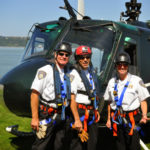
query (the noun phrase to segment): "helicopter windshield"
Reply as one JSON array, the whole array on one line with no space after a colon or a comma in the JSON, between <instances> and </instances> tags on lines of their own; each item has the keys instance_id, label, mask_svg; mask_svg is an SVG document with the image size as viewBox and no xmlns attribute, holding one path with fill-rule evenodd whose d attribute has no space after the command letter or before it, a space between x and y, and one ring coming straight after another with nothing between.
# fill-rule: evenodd
<instances>
[{"instance_id":1,"label":"helicopter windshield","mask_svg":"<svg viewBox=\"0 0 150 150\"><path fill-rule=\"evenodd\" d=\"M98 25L100 26L94 26L88 27L78 28L74 27L67 35L64 40L69 42L72 44L73 52L74 52L76 48L80 45L85 45L90 47L92 51L92 63L98 75L99 75L102 73L106 66L109 59L109 58L112 48L115 35L115 32L111 29L113 28L107 27L105 25L105 27ZM74 64L74 58L71 58L71 60Z\"/></svg>"},{"instance_id":2,"label":"helicopter windshield","mask_svg":"<svg viewBox=\"0 0 150 150\"><path fill-rule=\"evenodd\" d=\"M32 35L32 36L28 42L27 47L26 45L26 50L23 56L23 59L26 59L32 56L43 55L45 55L50 48L53 43L56 39L61 31L61 30L63 26L59 24L59 25L55 23L56 24L49 24L45 26L47 27L43 27L39 25L36 25L36 27Z\"/></svg>"},{"instance_id":3,"label":"helicopter windshield","mask_svg":"<svg viewBox=\"0 0 150 150\"><path fill-rule=\"evenodd\" d=\"M94 67L98 74L100 74L105 68L108 62L109 58L112 48L115 35L115 33L112 26L95 25L89 26L81 25L83 26L75 26L70 29L63 39L63 41L69 42L72 46L74 52L77 47L81 45L85 45L90 47L92 50L92 63ZM22 59L26 59L33 56L42 56L46 55L48 51L51 47L54 42L61 32L63 27L63 25L57 24L50 24L45 27L37 26L36 27L28 44L27 45L25 53ZM71 59L71 63L75 63L73 56L72 55ZM50 55L52 54L51 52Z\"/></svg>"}]
</instances>

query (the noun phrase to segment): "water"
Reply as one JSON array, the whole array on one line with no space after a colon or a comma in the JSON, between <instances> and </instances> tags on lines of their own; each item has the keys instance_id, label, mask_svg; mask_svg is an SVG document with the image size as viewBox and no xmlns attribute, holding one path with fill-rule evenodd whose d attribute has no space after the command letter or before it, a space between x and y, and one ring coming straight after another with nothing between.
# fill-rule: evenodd
<instances>
[{"instance_id":1,"label":"water","mask_svg":"<svg viewBox=\"0 0 150 150\"><path fill-rule=\"evenodd\" d=\"M6 73L14 67L18 65L16 64L19 64L20 61L23 53L24 52L24 48L22 47L0 47L0 78Z\"/></svg>"},{"instance_id":2,"label":"water","mask_svg":"<svg viewBox=\"0 0 150 150\"><path fill-rule=\"evenodd\" d=\"M0 78L6 73L13 68L18 65L21 59L24 52L24 48L22 47L0 47ZM94 52L92 56L92 62L94 66L94 68L98 68L98 73L100 70L100 66L102 58L103 52L102 52L98 50L94 49Z\"/></svg>"}]
</instances>

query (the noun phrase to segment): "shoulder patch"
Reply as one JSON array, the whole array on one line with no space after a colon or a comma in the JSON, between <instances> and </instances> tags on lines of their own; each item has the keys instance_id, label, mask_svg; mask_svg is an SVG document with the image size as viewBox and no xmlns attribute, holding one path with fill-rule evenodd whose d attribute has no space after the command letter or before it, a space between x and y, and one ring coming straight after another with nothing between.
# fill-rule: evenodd
<instances>
[{"instance_id":1,"label":"shoulder patch","mask_svg":"<svg viewBox=\"0 0 150 150\"><path fill-rule=\"evenodd\" d=\"M146 87L143 81L141 80L140 79L139 83L142 87L146 88Z\"/></svg>"},{"instance_id":2,"label":"shoulder patch","mask_svg":"<svg viewBox=\"0 0 150 150\"><path fill-rule=\"evenodd\" d=\"M73 81L75 76L71 74L70 77L70 82L72 82Z\"/></svg>"},{"instance_id":3,"label":"shoulder patch","mask_svg":"<svg viewBox=\"0 0 150 150\"><path fill-rule=\"evenodd\" d=\"M38 74L38 79L40 80L44 78L45 78L46 74L47 73L43 71L39 71Z\"/></svg>"},{"instance_id":4,"label":"shoulder patch","mask_svg":"<svg viewBox=\"0 0 150 150\"><path fill-rule=\"evenodd\" d=\"M132 88L131 89L134 87L132 86L134 85L130 84L129 83L128 88Z\"/></svg>"}]
</instances>

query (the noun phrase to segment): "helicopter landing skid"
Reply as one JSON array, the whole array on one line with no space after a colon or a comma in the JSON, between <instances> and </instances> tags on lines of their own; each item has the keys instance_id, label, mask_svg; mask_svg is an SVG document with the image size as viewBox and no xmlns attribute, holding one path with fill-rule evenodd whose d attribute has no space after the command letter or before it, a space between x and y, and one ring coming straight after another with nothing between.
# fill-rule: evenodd
<instances>
[{"instance_id":1,"label":"helicopter landing skid","mask_svg":"<svg viewBox=\"0 0 150 150\"><path fill-rule=\"evenodd\" d=\"M24 137L33 136L35 134L32 130L32 132L28 132L18 131L18 127L20 126L17 125L14 125L6 127L6 131L10 133L19 137Z\"/></svg>"}]
</instances>

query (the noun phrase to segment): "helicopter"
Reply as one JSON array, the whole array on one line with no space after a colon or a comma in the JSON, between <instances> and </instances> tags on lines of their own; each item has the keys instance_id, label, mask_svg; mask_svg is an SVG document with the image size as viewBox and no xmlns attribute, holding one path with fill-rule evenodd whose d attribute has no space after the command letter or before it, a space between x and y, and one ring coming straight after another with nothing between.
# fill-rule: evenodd
<instances>
[{"instance_id":1,"label":"helicopter","mask_svg":"<svg viewBox=\"0 0 150 150\"><path fill-rule=\"evenodd\" d=\"M125 3L126 11L121 13L120 21L98 20L92 20L89 16L85 16L76 11L73 7L69 4L68 0L64 0L65 6L63 9L67 10L70 16L70 19L66 19L65 17L61 17L57 20L33 25L30 30L31 36L28 37L28 41L21 61L19 65L14 68L4 75L0 80L0 84L2 84L4 88L3 91L3 96L5 103L9 110L19 116L24 117L31 117L30 102L30 96L31 92L30 88L33 80L35 76L37 69L47 64L50 59L53 59L54 55L53 51L58 43L64 41L69 42L72 46L74 52L76 48L80 45L85 45L89 46L92 50L93 54L91 60L98 77L100 88L101 93L100 94L102 99L100 103L99 111L103 113L104 102L103 97L104 92L108 82L114 73L114 60L116 56L120 51L124 51L128 53L131 57L131 61L130 72L139 76L143 79L145 84L150 92L150 70L146 67L150 65L149 57L150 55L149 46L150 48L150 22L142 22L138 20L139 16L141 12L140 10L142 4L137 2L137 0L131 0ZM82 20L77 19L76 12L82 17ZM70 59L70 63L74 63L73 55ZM102 117L102 121L106 119Z\"/></svg>"}]
</instances>

